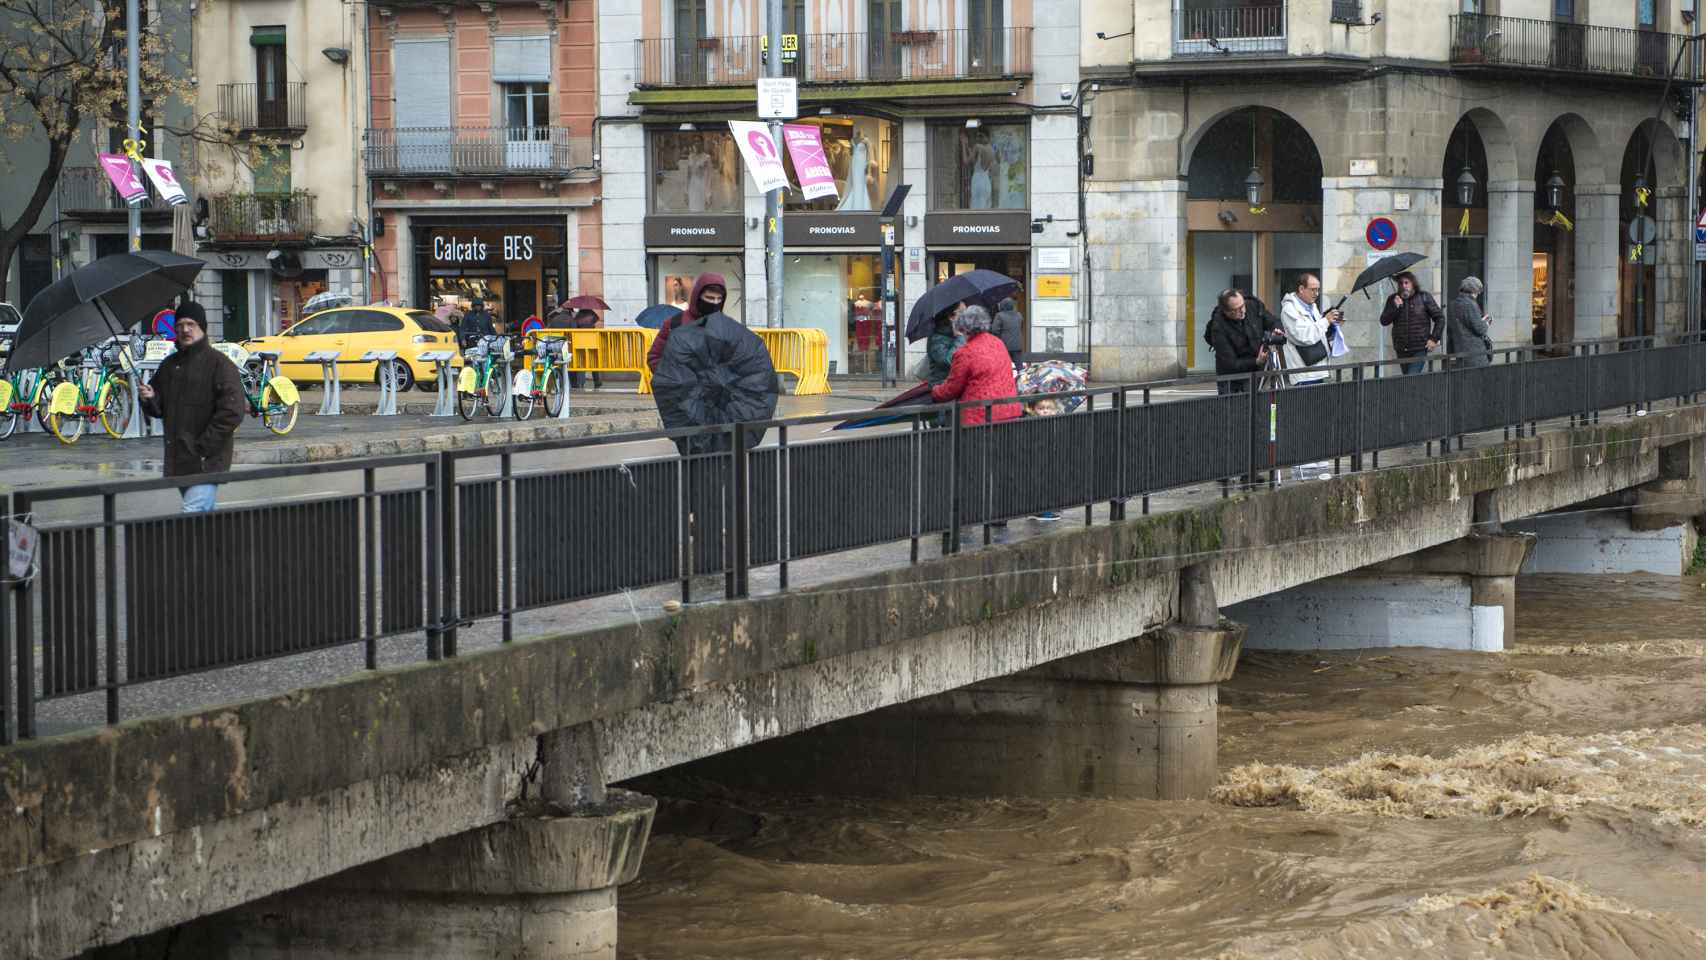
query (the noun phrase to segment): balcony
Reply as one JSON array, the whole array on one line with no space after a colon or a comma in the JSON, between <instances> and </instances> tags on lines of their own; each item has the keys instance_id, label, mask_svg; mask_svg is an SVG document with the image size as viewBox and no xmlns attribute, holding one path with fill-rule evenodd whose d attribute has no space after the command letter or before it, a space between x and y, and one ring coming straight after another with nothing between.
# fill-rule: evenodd
<instances>
[{"instance_id":1,"label":"balcony","mask_svg":"<svg viewBox=\"0 0 1706 960\"><path fill-rule=\"evenodd\" d=\"M307 130L307 101L304 81L264 85L253 83L219 84L218 89L219 115L246 133L301 133Z\"/></svg>"},{"instance_id":2,"label":"balcony","mask_svg":"<svg viewBox=\"0 0 1706 960\"><path fill-rule=\"evenodd\" d=\"M1188 5L1173 12L1173 56L1178 57L1217 57L1231 55L1284 55L1287 48L1287 9L1283 2L1211 6Z\"/></svg>"},{"instance_id":3,"label":"balcony","mask_svg":"<svg viewBox=\"0 0 1706 960\"><path fill-rule=\"evenodd\" d=\"M1016 27L997 30L916 30L877 34L854 33L797 35L797 50L783 50L783 74L805 83L845 83L1006 78L1031 75L1031 27ZM731 36L682 40L659 38L638 40L639 88L683 88L752 85L765 74L763 36Z\"/></svg>"},{"instance_id":4,"label":"balcony","mask_svg":"<svg viewBox=\"0 0 1706 960\"><path fill-rule=\"evenodd\" d=\"M1452 15L1450 60L1455 68L1466 70L1533 73L1584 76L1662 83L1687 38L1679 35L1649 31L1475 14ZM1702 71L1684 55L1675 78L1681 82L1700 82Z\"/></svg>"},{"instance_id":5,"label":"balcony","mask_svg":"<svg viewBox=\"0 0 1706 960\"><path fill-rule=\"evenodd\" d=\"M400 178L479 177L525 177L562 178L590 163L590 140L570 137L568 127L416 128L368 128L366 135L365 162L369 176Z\"/></svg>"},{"instance_id":6,"label":"balcony","mask_svg":"<svg viewBox=\"0 0 1706 960\"><path fill-rule=\"evenodd\" d=\"M208 237L220 243L270 243L292 240L306 241L313 233L315 225L315 196L311 192L299 190L288 194L236 194L212 197L209 204Z\"/></svg>"},{"instance_id":7,"label":"balcony","mask_svg":"<svg viewBox=\"0 0 1706 960\"><path fill-rule=\"evenodd\" d=\"M85 217L104 215L124 216L129 209L119 196L103 169L97 166L67 166L62 168L58 184L60 208L68 215ZM169 211L170 205L153 191L152 185L148 185L149 193L141 208L145 213Z\"/></svg>"}]
</instances>

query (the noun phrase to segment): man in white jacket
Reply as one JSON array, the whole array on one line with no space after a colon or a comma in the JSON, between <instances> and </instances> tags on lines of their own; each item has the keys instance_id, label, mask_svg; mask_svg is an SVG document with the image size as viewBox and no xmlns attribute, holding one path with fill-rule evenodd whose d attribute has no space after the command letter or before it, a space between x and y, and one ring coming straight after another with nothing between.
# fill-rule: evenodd
<instances>
[{"instance_id":1,"label":"man in white jacket","mask_svg":"<svg viewBox=\"0 0 1706 960\"><path fill-rule=\"evenodd\" d=\"M1283 352L1286 369L1293 385L1304 385L1321 382L1330 376L1326 370L1313 371L1306 366L1299 351L1299 346L1319 344L1325 346L1332 327L1342 321L1342 312L1333 309L1323 314L1318 304L1321 294L1321 281L1313 273L1303 273L1298 277L1294 291L1285 295L1282 301L1281 320L1287 339ZM1324 359L1318 365L1328 362Z\"/></svg>"}]
</instances>

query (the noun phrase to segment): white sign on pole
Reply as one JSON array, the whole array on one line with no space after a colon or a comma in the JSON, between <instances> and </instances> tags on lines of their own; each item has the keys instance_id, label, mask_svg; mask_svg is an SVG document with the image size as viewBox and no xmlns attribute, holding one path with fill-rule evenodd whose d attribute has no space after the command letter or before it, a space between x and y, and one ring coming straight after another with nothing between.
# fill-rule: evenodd
<instances>
[{"instance_id":1,"label":"white sign on pole","mask_svg":"<svg viewBox=\"0 0 1706 960\"><path fill-rule=\"evenodd\" d=\"M751 121L729 121L729 126L749 171L760 192L786 188L788 183L780 152L765 123Z\"/></svg>"},{"instance_id":2,"label":"white sign on pole","mask_svg":"<svg viewBox=\"0 0 1706 960\"><path fill-rule=\"evenodd\" d=\"M8 525L8 571L11 579L18 580L26 579L32 574L39 538L38 531L30 525L18 520L9 520Z\"/></svg>"},{"instance_id":3,"label":"white sign on pole","mask_svg":"<svg viewBox=\"0 0 1706 960\"><path fill-rule=\"evenodd\" d=\"M188 202L185 193L177 180L170 161L146 158L141 161L141 166L158 193L172 205L182 205Z\"/></svg>"},{"instance_id":4,"label":"white sign on pole","mask_svg":"<svg viewBox=\"0 0 1706 960\"><path fill-rule=\"evenodd\" d=\"M790 77L766 78L757 79L757 116L762 119L792 120L798 117L797 79Z\"/></svg>"},{"instance_id":5,"label":"white sign on pole","mask_svg":"<svg viewBox=\"0 0 1706 960\"><path fill-rule=\"evenodd\" d=\"M1696 242L1695 249L1694 258L1696 262L1706 262L1706 243Z\"/></svg>"}]
</instances>

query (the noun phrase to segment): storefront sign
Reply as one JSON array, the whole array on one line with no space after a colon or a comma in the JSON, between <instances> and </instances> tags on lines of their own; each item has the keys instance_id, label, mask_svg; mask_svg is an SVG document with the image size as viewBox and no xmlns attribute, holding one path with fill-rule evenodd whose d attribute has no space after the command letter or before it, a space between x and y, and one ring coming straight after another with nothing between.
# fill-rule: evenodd
<instances>
[{"instance_id":1,"label":"storefront sign","mask_svg":"<svg viewBox=\"0 0 1706 960\"><path fill-rule=\"evenodd\" d=\"M1038 298L1072 298L1072 276L1068 274L1057 274L1055 275L1037 275L1036 280L1035 293Z\"/></svg>"},{"instance_id":2,"label":"storefront sign","mask_svg":"<svg viewBox=\"0 0 1706 960\"><path fill-rule=\"evenodd\" d=\"M657 247L740 247L744 242L742 218L738 215L702 215L658 216L646 217L644 224L644 237L646 245Z\"/></svg>"},{"instance_id":3,"label":"storefront sign","mask_svg":"<svg viewBox=\"0 0 1706 960\"><path fill-rule=\"evenodd\" d=\"M765 192L788 187L788 181L777 145L771 136L767 124L753 121L729 121L729 126L749 172L759 191Z\"/></svg>"},{"instance_id":4,"label":"storefront sign","mask_svg":"<svg viewBox=\"0 0 1706 960\"><path fill-rule=\"evenodd\" d=\"M1031 324L1035 327L1059 327L1074 326L1078 323L1076 301L1052 300L1054 301L1038 301L1032 304L1030 315Z\"/></svg>"},{"instance_id":5,"label":"storefront sign","mask_svg":"<svg viewBox=\"0 0 1706 960\"><path fill-rule=\"evenodd\" d=\"M1059 246L1037 248L1037 269L1042 270L1064 271L1072 269L1072 248Z\"/></svg>"},{"instance_id":6,"label":"storefront sign","mask_svg":"<svg viewBox=\"0 0 1706 960\"><path fill-rule=\"evenodd\" d=\"M827 160L820 130L817 126L809 124L784 124L783 129L784 139L805 199L810 200L838 195L834 174Z\"/></svg>"},{"instance_id":7,"label":"storefront sign","mask_svg":"<svg viewBox=\"0 0 1706 960\"><path fill-rule=\"evenodd\" d=\"M501 266L508 264L525 264L543 259L545 249L561 243L561 232L546 228L525 227L495 228L445 228L432 231L425 253L434 265L460 267Z\"/></svg>"},{"instance_id":8,"label":"storefront sign","mask_svg":"<svg viewBox=\"0 0 1706 960\"><path fill-rule=\"evenodd\" d=\"M932 246L1002 246L1029 245L1031 237L1029 212L1024 210L1003 211L974 211L931 213L926 216L925 231L925 242Z\"/></svg>"},{"instance_id":9,"label":"storefront sign","mask_svg":"<svg viewBox=\"0 0 1706 960\"><path fill-rule=\"evenodd\" d=\"M787 213L783 219L784 242L788 246L849 246L872 247L881 245L882 239L880 216L875 213Z\"/></svg>"}]
</instances>

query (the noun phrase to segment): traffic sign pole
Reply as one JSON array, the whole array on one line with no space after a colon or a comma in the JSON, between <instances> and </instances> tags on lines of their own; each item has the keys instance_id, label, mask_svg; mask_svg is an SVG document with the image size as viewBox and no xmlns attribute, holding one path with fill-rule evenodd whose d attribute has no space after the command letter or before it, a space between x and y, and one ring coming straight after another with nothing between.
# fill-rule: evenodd
<instances>
[{"instance_id":1,"label":"traffic sign pole","mask_svg":"<svg viewBox=\"0 0 1706 960\"><path fill-rule=\"evenodd\" d=\"M780 327L784 325L783 294L783 274L784 268L782 224L784 187L767 192L765 238L767 273L766 291L767 295L766 327ZM782 0L767 0L765 13L768 54L765 65L765 76L779 79L783 74L781 35L783 10ZM783 149L782 120L770 119L771 138L779 150Z\"/></svg>"}]
</instances>

